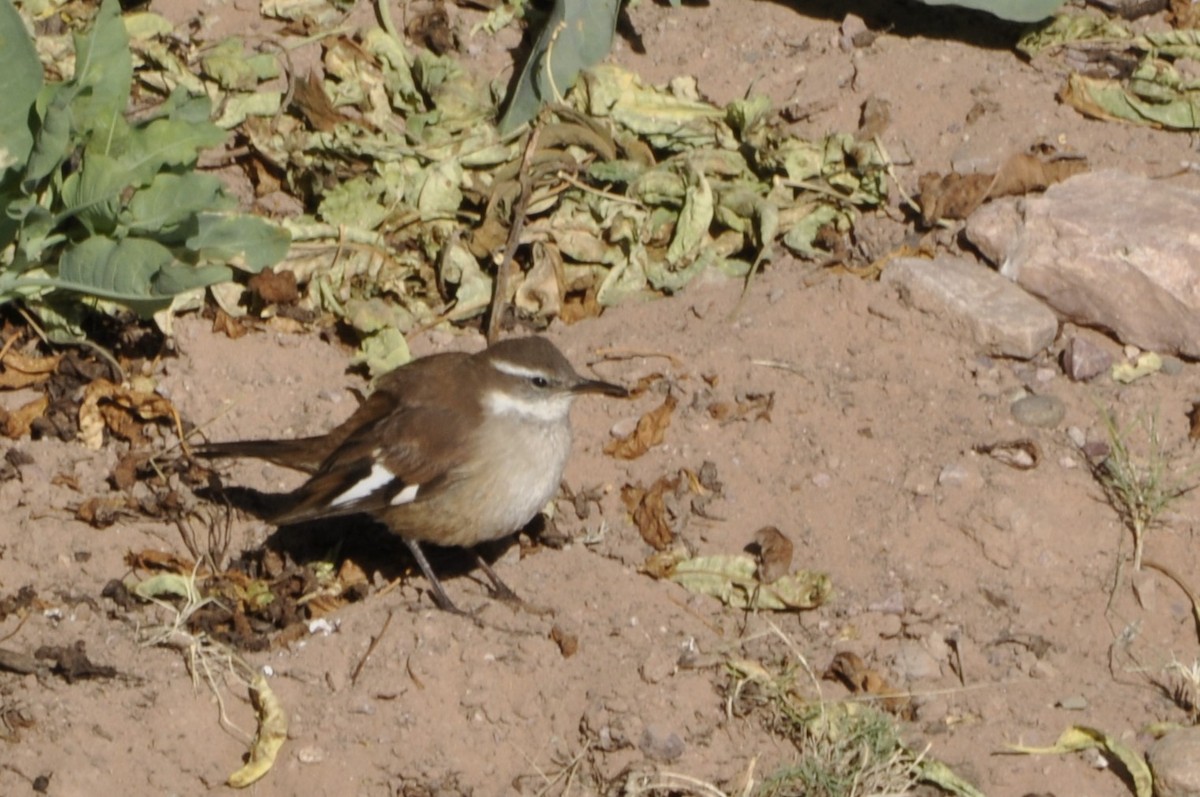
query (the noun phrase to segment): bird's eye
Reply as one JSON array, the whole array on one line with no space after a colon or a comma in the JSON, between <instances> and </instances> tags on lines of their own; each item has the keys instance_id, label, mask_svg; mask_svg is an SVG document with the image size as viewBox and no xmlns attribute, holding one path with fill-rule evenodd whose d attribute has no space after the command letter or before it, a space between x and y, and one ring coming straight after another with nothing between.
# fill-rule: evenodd
<instances>
[{"instance_id":1,"label":"bird's eye","mask_svg":"<svg viewBox=\"0 0 1200 797\"><path fill-rule=\"evenodd\" d=\"M550 380L543 376L530 376L530 381L535 387L543 389L550 386Z\"/></svg>"}]
</instances>

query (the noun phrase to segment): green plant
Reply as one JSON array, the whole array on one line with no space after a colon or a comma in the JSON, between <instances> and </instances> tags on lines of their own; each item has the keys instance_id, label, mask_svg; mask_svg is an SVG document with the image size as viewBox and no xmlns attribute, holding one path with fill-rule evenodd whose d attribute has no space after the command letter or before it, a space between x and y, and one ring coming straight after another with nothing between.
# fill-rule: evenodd
<instances>
[{"instance_id":1,"label":"green plant","mask_svg":"<svg viewBox=\"0 0 1200 797\"><path fill-rule=\"evenodd\" d=\"M89 32L76 35L74 75L63 81L46 81L32 41L11 0L0 0L0 41L5 53L5 68L0 76L0 95L5 98L0 127L0 304L19 299L43 314L59 337L79 336L71 327L82 306L79 296L112 301L145 315L166 307L176 294L231 279L233 265L253 273L282 259L290 243L287 233L262 219L229 213L235 203L216 176L194 171L199 151L221 144L227 134L210 121L210 100L178 90L136 122L127 117L134 69L118 0L103 0Z\"/></svg>"},{"instance_id":2,"label":"green plant","mask_svg":"<svg viewBox=\"0 0 1200 797\"><path fill-rule=\"evenodd\" d=\"M1110 452L1101 462L1093 467L1093 474L1101 485L1110 504L1117 512L1134 537L1133 570L1141 570L1146 534L1170 503L1195 487L1173 479L1169 458L1162 448L1155 417L1137 422L1145 434L1147 452L1143 455L1136 454L1130 447L1131 428L1120 428L1112 412L1104 411L1103 416L1109 439Z\"/></svg>"}]
</instances>

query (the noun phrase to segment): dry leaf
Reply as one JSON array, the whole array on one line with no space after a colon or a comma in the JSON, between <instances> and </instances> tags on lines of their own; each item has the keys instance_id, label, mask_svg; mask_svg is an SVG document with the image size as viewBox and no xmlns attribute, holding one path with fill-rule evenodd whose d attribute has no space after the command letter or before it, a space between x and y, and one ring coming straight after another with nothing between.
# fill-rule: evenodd
<instances>
[{"instance_id":1,"label":"dry leaf","mask_svg":"<svg viewBox=\"0 0 1200 797\"><path fill-rule=\"evenodd\" d=\"M142 551L128 552L124 558L125 565L132 569L151 570L160 570L182 574L191 574L195 568L195 562L172 553L150 549L143 549Z\"/></svg>"},{"instance_id":2,"label":"dry leaf","mask_svg":"<svg viewBox=\"0 0 1200 797\"><path fill-rule=\"evenodd\" d=\"M776 526L766 526L755 532L754 543L758 549L759 564L757 573L759 580L765 584L773 583L790 572L793 556L793 543Z\"/></svg>"},{"instance_id":3,"label":"dry leaf","mask_svg":"<svg viewBox=\"0 0 1200 797\"><path fill-rule=\"evenodd\" d=\"M678 403L672 394L668 394L661 405L645 414L639 420L636 428L630 436L609 442L604 449L605 453L620 459L632 460L641 457L652 447L661 443L670 424L673 412Z\"/></svg>"},{"instance_id":4,"label":"dry leaf","mask_svg":"<svg viewBox=\"0 0 1200 797\"><path fill-rule=\"evenodd\" d=\"M565 630L557 624L552 626L550 633L550 639L558 645L561 655L565 658L569 658L577 652L579 647L579 641L576 635Z\"/></svg>"},{"instance_id":5,"label":"dry leaf","mask_svg":"<svg viewBox=\"0 0 1200 797\"><path fill-rule=\"evenodd\" d=\"M61 355L42 357L32 357L13 351L8 351L0 361L0 389L19 389L44 382L53 374L61 359Z\"/></svg>"},{"instance_id":6,"label":"dry leaf","mask_svg":"<svg viewBox=\"0 0 1200 797\"><path fill-rule=\"evenodd\" d=\"M32 423L43 416L50 403L48 397L42 396L22 406L16 410L5 413L0 418L0 432L10 439L17 439L29 436Z\"/></svg>"},{"instance_id":7,"label":"dry leaf","mask_svg":"<svg viewBox=\"0 0 1200 797\"><path fill-rule=\"evenodd\" d=\"M442 3L436 2L429 9L412 13L405 30L410 40L438 55L443 55L458 48L458 37L451 25L449 17Z\"/></svg>"},{"instance_id":8,"label":"dry leaf","mask_svg":"<svg viewBox=\"0 0 1200 797\"><path fill-rule=\"evenodd\" d=\"M76 519L89 524L95 528L104 528L112 525L127 509L127 502L125 496L115 497L93 497L84 501L76 510Z\"/></svg>"},{"instance_id":9,"label":"dry leaf","mask_svg":"<svg viewBox=\"0 0 1200 797\"><path fill-rule=\"evenodd\" d=\"M1189 431L1188 438L1193 441L1200 439L1200 402L1193 402L1191 408L1187 414L1189 421Z\"/></svg>"},{"instance_id":10,"label":"dry leaf","mask_svg":"<svg viewBox=\"0 0 1200 797\"><path fill-rule=\"evenodd\" d=\"M1017 441L977 445L972 449L978 453L988 455L1004 464L1019 470L1029 470L1037 467L1041 459L1040 447L1031 439L1022 439Z\"/></svg>"},{"instance_id":11,"label":"dry leaf","mask_svg":"<svg viewBox=\"0 0 1200 797\"><path fill-rule=\"evenodd\" d=\"M865 662L853 652L844 651L837 654L821 677L827 680L837 680L843 683L853 694L880 697L880 705L884 710L907 719L913 719L914 709L908 696L891 686L884 677L875 670L866 666Z\"/></svg>"},{"instance_id":12,"label":"dry leaf","mask_svg":"<svg viewBox=\"0 0 1200 797\"><path fill-rule=\"evenodd\" d=\"M255 298L256 303L260 306L295 304L299 298L297 278L293 271L285 269L278 272L268 269L264 269L250 278L247 284L247 288Z\"/></svg>"},{"instance_id":13,"label":"dry leaf","mask_svg":"<svg viewBox=\"0 0 1200 797\"><path fill-rule=\"evenodd\" d=\"M257 673L250 685L250 697L258 716L258 729L250 750L247 763L228 778L228 785L235 788L244 788L256 782L268 773L275 762L279 750L287 739L288 720L281 703L271 689L265 677Z\"/></svg>"},{"instance_id":14,"label":"dry leaf","mask_svg":"<svg viewBox=\"0 0 1200 797\"><path fill-rule=\"evenodd\" d=\"M329 133L333 132L339 123L347 119L333 104L325 91L320 76L311 70L304 79L295 81L294 88L293 105L304 117L312 128L318 132Z\"/></svg>"},{"instance_id":15,"label":"dry leaf","mask_svg":"<svg viewBox=\"0 0 1200 797\"><path fill-rule=\"evenodd\" d=\"M742 397L736 399L734 403L724 402L715 402L709 406L708 411L712 418L722 424L744 419L749 417L753 420L763 420L770 422L770 415L774 405L774 392L768 393L749 393Z\"/></svg>"},{"instance_id":16,"label":"dry leaf","mask_svg":"<svg viewBox=\"0 0 1200 797\"><path fill-rule=\"evenodd\" d=\"M1047 747L1036 747L1021 745L1007 745L1010 752L1031 755L1056 755L1090 749L1098 749L1103 750L1121 762L1132 779L1136 797L1152 797L1153 791L1152 785L1153 779L1148 765L1143 757L1123 743L1099 730L1084 726L1072 726L1062 733L1054 745Z\"/></svg>"},{"instance_id":17,"label":"dry leaf","mask_svg":"<svg viewBox=\"0 0 1200 797\"><path fill-rule=\"evenodd\" d=\"M622 499L632 516L634 522L646 543L656 550L663 551L669 548L674 540L675 535L669 519L664 496L669 491L674 492L681 484L678 476L672 477L662 476L648 489L644 489L639 486L625 485L621 492Z\"/></svg>"},{"instance_id":18,"label":"dry leaf","mask_svg":"<svg viewBox=\"0 0 1200 797\"><path fill-rule=\"evenodd\" d=\"M1019 195L1044 190L1051 185L1088 170L1087 160L1079 158L1052 158L1042 159L1030 154L1016 154L1008 159L995 174L966 174L951 173L943 176L930 172L921 176L918 183L921 203L922 221L930 227L943 219L965 219L986 201L998 197Z\"/></svg>"},{"instance_id":19,"label":"dry leaf","mask_svg":"<svg viewBox=\"0 0 1200 797\"><path fill-rule=\"evenodd\" d=\"M102 379L97 379L86 386L79 412L79 438L87 448L98 450L103 444L103 434L106 427L123 440L136 441L142 437L145 421L173 420L178 428L179 422L177 413L169 400L156 394L133 390Z\"/></svg>"},{"instance_id":20,"label":"dry leaf","mask_svg":"<svg viewBox=\"0 0 1200 797\"><path fill-rule=\"evenodd\" d=\"M240 319L237 319L230 315L221 308L217 308L213 319L212 330L215 333L221 333L230 339L236 339L241 337L249 331L249 327Z\"/></svg>"},{"instance_id":21,"label":"dry leaf","mask_svg":"<svg viewBox=\"0 0 1200 797\"><path fill-rule=\"evenodd\" d=\"M825 602L833 587L825 574L811 571L800 571L782 578L771 584L764 584L756 578L757 564L753 557L744 554L695 557L679 562L668 577L690 591L715 597L731 607L743 609L784 611L816 608Z\"/></svg>"}]
</instances>

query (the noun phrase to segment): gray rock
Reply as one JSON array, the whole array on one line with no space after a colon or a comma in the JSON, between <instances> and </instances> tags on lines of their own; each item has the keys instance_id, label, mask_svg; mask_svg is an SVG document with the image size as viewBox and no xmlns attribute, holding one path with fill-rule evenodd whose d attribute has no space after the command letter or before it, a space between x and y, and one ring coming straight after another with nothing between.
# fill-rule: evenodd
<instances>
[{"instance_id":1,"label":"gray rock","mask_svg":"<svg viewBox=\"0 0 1200 797\"><path fill-rule=\"evenodd\" d=\"M961 258L940 257L933 260L902 258L893 261L883 273L881 281L895 286L905 302L921 311L949 319L956 325L966 328L987 354L1029 359L1050 345L1057 334L1058 323L1053 313L1045 306L990 269Z\"/></svg>"},{"instance_id":2,"label":"gray rock","mask_svg":"<svg viewBox=\"0 0 1200 797\"><path fill-rule=\"evenodd\" d=\"M1014 419L1023 425L1038 428L1052 428L1061 422L1065 416L1065 406L1061 400L1050 396L1029 395L1013 403L1010 409Z\"/></svg>"},{"instance_id":3,"label":"gray rock","mask_svg":"<svg viewBox=\"0 0 1200 797\"><path fill-rule=\"evenodd\" d=\"M941 669L937 660L916 641L906 640L900 644L899 648L892 657L891 665L902 683L909 684L916 682L932 680L941 677Z\"/></svg>"},{"instance_id":4,"label":"gray rock","mask_svg":"<svg viewBox=\"0 0 1200 797\"><path fill-rule=\"evenodd\" d=\"M1041 299L1065 319L1081 325L1111 330L1120 340L1157 352L1200 358L1200 236L1194 234L1196 217L1200 217L1200 191L1115 171L1079 175L1049 188L1043 196L1001 200L979 209L967 222L966 236L990 260L1000 266L1000 273Z\"/></svg>"},{"instance_id":5,"label":"gray rock","mask_svg":"<svg viewBox=\"0 0 1200 797\"><path fill-rule=\"evenodd\" d=\"M649 759L662 763L670 763L680 758L685 751L686 745L680 736L676 733L663 730L654 726L647 725L644 729L638 744L638 749Z\"/></svg>"},{"instance_id":6,"label":"gray rock","mask_svg":"<svg viewBox=\"0 0 1200 797\"><path fill-rule=\"evenodd\" d=\"M1147 756L1154 780L1154 794L1158 797L1200 797L1200 727L1188 727L1173 731L1159 739L1150 747Z\"/></svg>"},{"instance_id":7,"label":"gray rock","mask_svg":"<svg viewBox=\"0 0 1200 797\"><path fill-rule=\"evenodd\" d=\"M1063 352L1063 367L1066 374L1072 381L1087 381L1109 370L1113 361L1112 355L1107 351L1096 344L1082 337L1076 336L1069 340Z\"/></svg>"}]
</instances>

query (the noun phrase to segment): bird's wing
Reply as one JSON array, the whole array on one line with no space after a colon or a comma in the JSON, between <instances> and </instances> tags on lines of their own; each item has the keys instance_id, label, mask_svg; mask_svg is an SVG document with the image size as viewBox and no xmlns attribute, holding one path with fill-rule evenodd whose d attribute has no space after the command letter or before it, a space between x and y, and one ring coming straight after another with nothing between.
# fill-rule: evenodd
<instances>
[{"instance_id":1,"label":"bird's wing","mask_svg":"<svg viewBox=\"0 0 1200 797\"><path fill-rule=\"evenodd\" d=\"M271 519L280 524L362 513L374 513L409 502L426 499L437 491L460 464L466 452L461 425L451 409L421 400L421 395L400 396L392 392L392 404L385 413L372 413L368 419L351 430L310 479L293 493L290 508ZM384 402L388 392L381 389L371 396Z\"/></svg>"}]
</instances>

